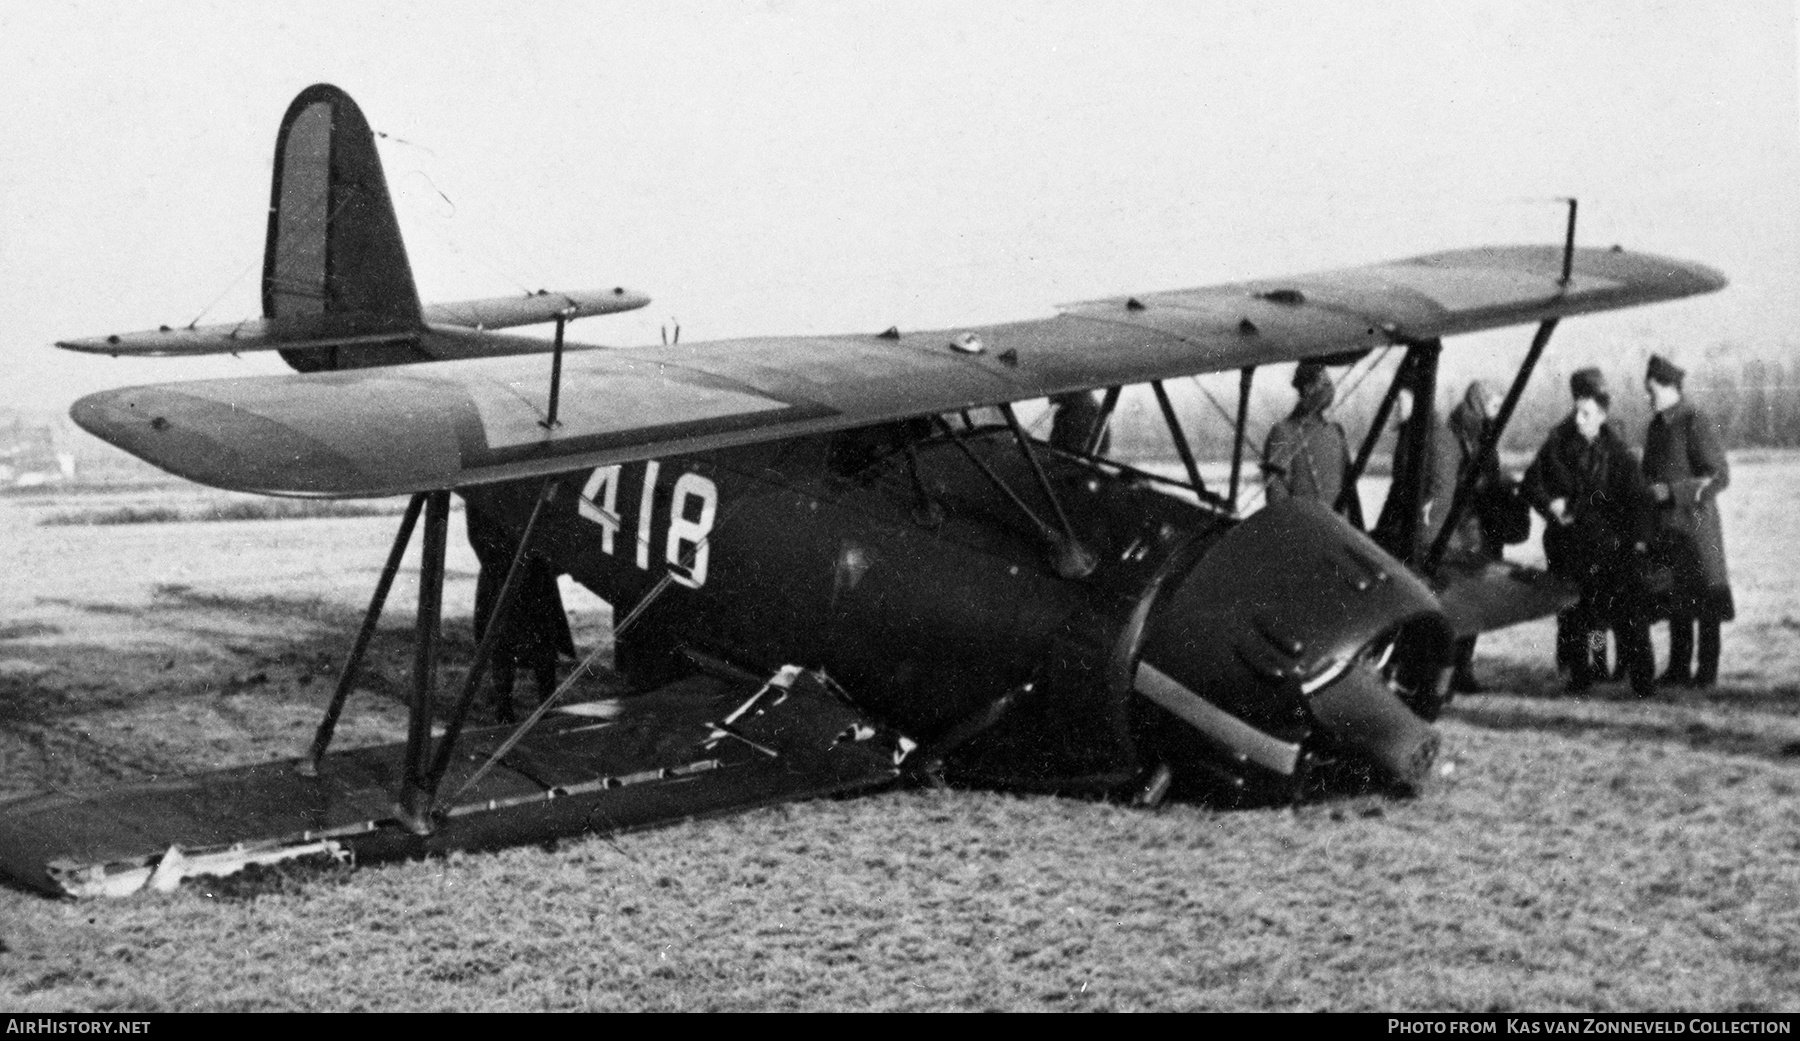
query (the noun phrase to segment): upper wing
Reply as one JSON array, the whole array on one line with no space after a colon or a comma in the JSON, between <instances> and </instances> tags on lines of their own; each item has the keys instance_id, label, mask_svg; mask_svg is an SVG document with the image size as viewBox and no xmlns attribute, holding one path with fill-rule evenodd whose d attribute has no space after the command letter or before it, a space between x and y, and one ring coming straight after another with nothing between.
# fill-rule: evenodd
<instances>
[{"instance_id":1,"label":"upper wing","mask_svg":"<svg viewBox=\"0 0 1800 1041\"><path fill-rule=\"evenodd\" d=\"M1722 288L1724 277L1705 266L1614 250L1578 250L1570 282L1562 284L1560 247L1507 247L1459 251L1294 278L1113 298L1070 306L1056 317L994 326L907 334L742 340L574 353L565 358L558 426L545 428L550 367L540 358L500 357L407 366L134 387L91 395L75 403L71 415L82 428L174 474L217 487L274 495L374 496L462 486L754 442L1088 389L1320 356L1693 295Z\"/></svg>"}]
</instances>

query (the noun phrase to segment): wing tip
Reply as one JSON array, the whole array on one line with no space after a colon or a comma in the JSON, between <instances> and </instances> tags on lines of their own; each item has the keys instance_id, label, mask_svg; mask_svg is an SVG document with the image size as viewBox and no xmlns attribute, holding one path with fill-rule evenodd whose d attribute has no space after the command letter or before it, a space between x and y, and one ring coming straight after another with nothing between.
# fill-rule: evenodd
<instances>
[{"instance_id":1,"label":"wing tip","mask_svg":"<svg viewBox=\"0 0 1800 1041\"><path fill-rule=\"evenodd\" d=\"M107 337L88 337L54 341L54 346L61 349L83 353L100 354L115 354L122 353L122 338L115 334Z\"/></svg>"}]
</instances>

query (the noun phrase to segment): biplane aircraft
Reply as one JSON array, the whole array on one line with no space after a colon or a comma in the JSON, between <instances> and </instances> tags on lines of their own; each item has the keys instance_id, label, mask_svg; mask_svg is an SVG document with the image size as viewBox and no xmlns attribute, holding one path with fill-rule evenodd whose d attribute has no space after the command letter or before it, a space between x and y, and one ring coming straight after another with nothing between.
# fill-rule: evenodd
<instances>
[{"instance_id":1,"label":"biplane aircraft","mask_svg":"<svg viewBox=\"0 0 1800 1041\"><path fill-rule=\"evenodd\" d=\"M1573 215L1562 245L1468 249L1304 276L1094 299L1045 318L982 327L603 348L564 342L567 321L645 303L623 289L421 307L368 123L345 92L318 84L293 100L277 136L260 321L66 341L61 347L120 356L278 350L297 374L128 387L82 398L71 413L83 429L172 473L214 487L279 496L412 497L312 750L300 759L87 793L42 795L0 806L0 867L15 880L51 893L114 893L311 853L379 859L632 828L915 778L1156 802L1174 786L1286 798L1335 771L1411 788L1428 776L1456 638L1559 610L1570 592L1549 577L1501 562L1465 567L1446 557L1446 534L1469 504L1461 486L1436 537L1417 519L1422 473L1401 468L1390 489L1401 522L1377 540L1324 504L1288 500L1240 517L1236 507L1251 379L1258 368L1309 359L1345 366L1387 350L1403 356L1352 468L1360 477L1403 389L1419 403L1397 436L1424 444L1444 337L1526 322L1537 330L1490 436L1497 439L1560 318L1717 291L1725 278L1699 265L1618 249L1575 248ZM613 605L616 667L644 693L612 703L561 704L568 680L520 726L471 726L493 656L534 566L570 576ZM424 519L409 736L403 745L330 752L331 736L407 545ZM439 622L450 495L504 538L493 617L453 695L438 691ZM1222 370L1241 374L1232 471L1224 489L1205 484L1164 381ZM1138 469L1100 450L1123 387L1151 388L1183 465L1180 477ZM1092 393L1100 416L1077 441L1031 437L1016 406L1051 396ZM494 333L495 328L550 321L553 340Z\"/></svg>"}]
</instances>

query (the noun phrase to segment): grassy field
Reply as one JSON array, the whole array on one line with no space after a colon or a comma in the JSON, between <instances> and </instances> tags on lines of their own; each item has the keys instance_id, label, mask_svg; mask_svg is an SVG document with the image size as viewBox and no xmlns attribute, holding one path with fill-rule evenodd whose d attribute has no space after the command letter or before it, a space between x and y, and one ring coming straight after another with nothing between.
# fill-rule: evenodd
<instances>
[{"instance_id":1,"label":"grassy field","mask_svg":"<svg viewBox=\"0 0 1800 1041\"><path fill-rule=\"evenodd\" d=\"M1092 802L927 789L792 806L630 836L370 868L295 870L113 902L56 902L0 888L0 1009L62 1009L1780 1009L1800 1009L1800 725L1800 458L1746 459L1723 501L1739 605L1719 689L1638 701L1612 686L1578 700L1559 696L1544 622L1484 638L1477 667L1496 692L1456 701L1442 725L1446 755L1434 786L1418 799L1344 798L1283 810L1225 812L1184 804L1149 812ZM40 525L53 500L0 502L15 562L0 608L0 796L298 754L308 737L394 524L384 517L101 527ZM377 641L375 670L345 722L350 741L397 738L409 619L403 605ZM466 654L474 558L454 539L448 599L457 654ZM608 618L602 604L571 595L578 643L599 639Z\"/></svg>"}]
</instances>

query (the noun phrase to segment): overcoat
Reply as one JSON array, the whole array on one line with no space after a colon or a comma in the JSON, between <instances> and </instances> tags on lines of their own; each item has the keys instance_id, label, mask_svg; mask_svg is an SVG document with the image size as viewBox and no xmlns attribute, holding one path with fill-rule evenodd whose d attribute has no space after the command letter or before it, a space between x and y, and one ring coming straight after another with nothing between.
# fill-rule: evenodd
<instances>
[{"instance_id":1,"label":"overcoat","mask_svg":"<svg viewBox=\"0 0 1800 1041\"><path fill-rule=\"evenodd\" d=\"M1430 492L1431 504L1427 538L1435 539L1451 509L1460 478L1466 468L1470 469L1472 498L1448 545L1449 551L1456 556L1493 559L1501 557L1501 545L1484 531L1479 504L1482 498L1504 482L1497 452L1490 448L1472 465L1470 461L1480 450L1489 422L1474 403L1464 401L1452 411L1443 430L1434 438Z\"/></svg>"},{"instance_id":2,"label":"overcoat","mask_svg":"<svg viewBox=\"0 0 1800 1041\"><path fill-rule=\"evenodd\" d=\"M1582 437L1570 416L1554 428L1526 473L1522 493L1549 521L1545 534L1545 550L1551 572L1581 585L1583 602L1590 610L1602 615L1636 610L1640 575L1634 559L1635 546L1649 539L1648 490L1634 455L1607 423L1592 443ZM1573 523L1562 525L1551 515L1550 502L1564 498Z\"/></svg>"},{"instance_id":3,"label":"overcoat","mask_svg":"<svg viewBox=\"0 0 1800 1041\"><path fill-rule=\"evenodd\" d=\"M1268 501L1272 503L1288 497L1313 499L1333 507L1344 488L1350 463L1347 438L1342 425L1318 415L1299 415L1283 419L1272 427L1266 440L1263 461Z\"/></svg>"},{"instance_id":4,"label":"overcoat","mask_svg":"<svg viewBox=\"0 0 1800 1041\"><path fill-rule=\"evenodd\" d=\"M1106 418L1100 406L1089 392L1076 392L1051 399L1056 408L1052 422L1050 442L1053 446L1072 452L1081 453L1086 451L1093 434ZM1102 434L1095 453L1105 457L1110 449L1111 434L1109 430Z\"/></svg>"},{"instance_id":5,"label":"overcoat","mask_svg":"<svg viewBox=\"0 0 1800 1041\"><path fill-rule=\"evenodd\" d=\"M1653 416L1646 433L1642 472L1648 483L1668 485L1670 497L1651 506L1654 523L1653 545L1659 562L1673 572L1673 589L1654 606L1658 616L1690 616L1729 621L1735 614L1727 570L1721 522L1715 496L1729 485L1729 466L1715 423L1685 400Z\"/></svg>"},{"instance_id":6,"label":"overcoat","mask_svg":"<svg viewBox=\"0 0 1800 1041\"><path fill-rule=\"evenodd\" d=\"M529 557L520 577L522 584L507 618L503 636L496 649L496 664L515 664L535 668L546 662L553 663L559 653L574 656L572 635L554 574L540 559ZM484 636L498 604L499 594L518 544L505 530L484 512L471 506L465 508L470 542L481 565L477 583L474 612L474 629L477 640Z\"/></svg>"},{"instance_id":7,"label":"overcoat","mask_svg":"<svg viewBox=\"0 0 1800 1041\"><path fill-rule=\"evenodd\" d=\"M1411 556L1410 548L1399 544L1402 526L1406 520L1402 510L1412 508L1413 498L1406 493L1404 485L1409 480L1419 488L1418 503L1429 503L1432 499L1438 432L1434 429L1428 429L1422 447L1409 435L1410 419L1399 426L1391 459L1392 483L1372 534L1376 541L1404 560ZM1429 523L1431 517L1427 514L1414 535L1416 541L1428 541L1432 534Z\"/></svg>"}]
</instances>

